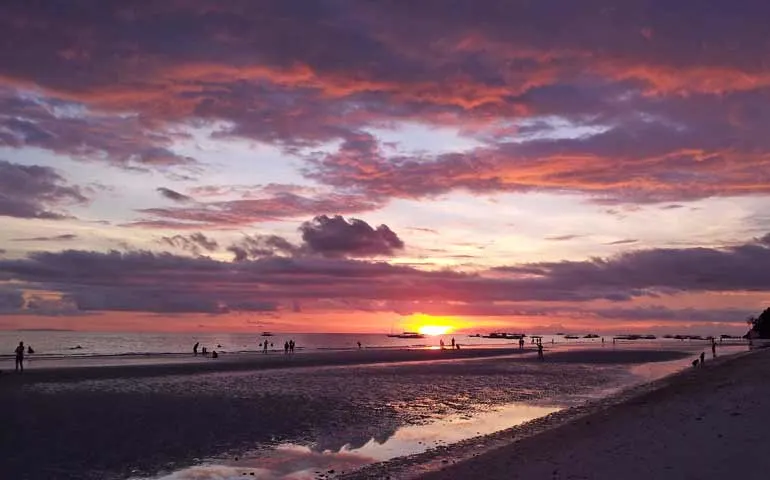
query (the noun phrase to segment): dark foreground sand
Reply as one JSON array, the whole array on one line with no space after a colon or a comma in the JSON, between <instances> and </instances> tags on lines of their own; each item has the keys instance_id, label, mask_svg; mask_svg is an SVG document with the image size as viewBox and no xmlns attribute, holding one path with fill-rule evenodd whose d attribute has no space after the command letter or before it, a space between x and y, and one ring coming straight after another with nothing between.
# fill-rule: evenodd
<instances>
[{"instance_id":1,"label":"dark foreground sand","mask_svg":"<svg viewBox=\"0 0 770 480\"><path fill-rule=\"evenodd\" d=\"M770 409L770 349L707 364L705 368L693 369L663 380L656 385L643 387L620 403L558 413L532 427L517 428L506 433L507 445L484 452L484 445L450 447L431 460L426 457L408 462L395 462L388 468L372 468L351 478L418 478L422 480L467 479L507 480L512 479L695 479L700 480L734 478L745 480L770 478L770 424L767 420Z\"/></svg>"},{"instance_id":2,"label":"dark foreground sand","mask_svg":"<svg viewBox=\"0 0 770 480\"><path fill-rule=\"evenodd\" d=\"M315 445L324 450L338 451L345 445L362 445L373 437L381 441L391 436L399 426L420 424L453 414L468 414L501 404L557 401L572 396L583 397L628 377L627 364L683 358L679 352L607 350L592 353L552 352L541 363L530 354L464 359L457 357L505 353L493 350L449 352L422 351L350 352L338 355L298 355L292 359L277 358L210 361L201 364L36 370L18 376L4 372L0 380L0 478L27 479L120 479L135 476L148 476L194 464L211 457L230 458L285 442Z\"/></svg>"}]
</instances>

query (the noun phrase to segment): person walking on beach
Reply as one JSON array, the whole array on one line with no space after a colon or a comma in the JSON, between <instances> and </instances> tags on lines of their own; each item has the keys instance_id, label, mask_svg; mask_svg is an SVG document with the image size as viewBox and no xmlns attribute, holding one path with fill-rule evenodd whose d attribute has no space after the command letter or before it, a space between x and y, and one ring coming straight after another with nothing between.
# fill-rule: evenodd
<instances>
[{"instance_id":1,"label":"person walking on beach","mask_svg":"<svg viewBox=\"0 0 770 480\"><path fill-rule=\"evenodd\" d=\"M537 346L538 352L538 356L539 360L544 360L543 349L542 343L538 343Z\"/></svg>"},{"instance_id":2,"label":"person walking on beach","mask_svg":"<svg viewBox=\"0 0 770 480\"><path fill-rule=\"evenodd\" d=\"M195 357L196 356L198 355L199 342L196 342L193 347L193 351Z\"/></svg>"},{"instance_id":3,"label":"person walking on beach","mask_svg":"<svg viewBox=\"0 0 770 480\"><path fill-rule=\"evenodd\" d=\"M23 342L19 342L19 344L15 350L15 371L23 374L23 364L25 349Z\"/></svg>"},{"instance_id":4,"label":"person walking on beach","mask_svg":"<svg viewBox=\"0 0 770 480\"><path fill-rule=\"evenodd\" d=\"M712 350L712 357L715 358L716 358L716 343L714 339L712 338L711 348Z\"/></svg>"},{"instance_id":5,"label":"person walking on beach","mask_svg":"<svg viewBox=\"0 0 770 480\"><path fill-rule=\"evenodd\" d=\"M700 366L703 366L705 361L705 352L702 352L700 355Z\"/></svg>"}]
</instances>

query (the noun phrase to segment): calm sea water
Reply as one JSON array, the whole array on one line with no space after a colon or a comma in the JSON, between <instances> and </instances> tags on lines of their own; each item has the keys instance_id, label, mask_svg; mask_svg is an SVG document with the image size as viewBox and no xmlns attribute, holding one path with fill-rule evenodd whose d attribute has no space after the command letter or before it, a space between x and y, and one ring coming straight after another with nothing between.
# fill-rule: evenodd
<instances>
[{"instance_id":1,"label":"calm sea water","mask_svg":"<svg viewBox=\"0 0 770 480\"><path fill-rule=\"evenodd\" d=\"M32 346L37 357L127 355L157 355L190 353L195 342L200 342L200 346L226 353L261 351L260 343L266 339L276 351L282 349L285 341L293 339L298 350L337 350L356 349L359 340L365 348L413 348L436 346L442 337L448 345L453 337L463 346L495 346L512 344L513 341L472 337L462 334L416 339L391 338L384 334L368 334L276 333L270 337L262 337L260 333L132 333L56 331L0 331L0 356L11 356L19 341Z\"/></svg>"},{"instance_id":2,"label":"calm sea water","mask_svg":"<svg viewBox=\"0 0 770 480\"><path fill-rule=\"evenodd\" d=\"M260 333L136 333L57 331L0 331L0 357L12 356L15 348L19 341L32 346L38 358L73 356L116 356L169 355L190 353L194 344L199 341L200 346L226 353L261 351L260 343L266 339L274 350L282 350L285 341L294 340L298 351L356 349L359 340L365 348L420 348L437 346L442 338L448 345L453 338L464 347L488 347L515 344L516 340L488 339L459 334L419 339L402 339L389 337L385 334L306 333L276 333L270 337L262 337ZM584 339L568 340L560 336L543 335L543 342L548 345L553 341L560 345L569 344L600 344L602 339ZM636 344L651 343L640 339ZM605 341L612 342L609 335Z\"/></svg>"}]
</instances>

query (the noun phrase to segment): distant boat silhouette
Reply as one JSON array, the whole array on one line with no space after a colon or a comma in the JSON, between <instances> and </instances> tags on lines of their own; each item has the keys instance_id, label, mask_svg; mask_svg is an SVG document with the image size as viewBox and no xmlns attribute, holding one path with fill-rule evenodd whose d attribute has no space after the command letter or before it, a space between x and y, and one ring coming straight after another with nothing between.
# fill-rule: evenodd
<instances>
[{"instance_id":1,"label":"distant boat silhouette","mask_svg":"<svg viewBox=\"0 0 770 480\"><path fill-rule=\"evenodd\" d=\"M400 334L388 334L387 337L396 338L417 339L421 339L426 337L422 334L417 332L410 332L406 331Z\"/></svg>"},{"instance_id":2,"label":"distant boat silhouette","mask_svg":"<svg viewBox=\"0 0 770 480\"><path fill-rule=\"evenodd\" d=\"M270 332L263 332L262 335L263 337L267 337L274 336L274 334Z\"/></svg>"}]
</instances>

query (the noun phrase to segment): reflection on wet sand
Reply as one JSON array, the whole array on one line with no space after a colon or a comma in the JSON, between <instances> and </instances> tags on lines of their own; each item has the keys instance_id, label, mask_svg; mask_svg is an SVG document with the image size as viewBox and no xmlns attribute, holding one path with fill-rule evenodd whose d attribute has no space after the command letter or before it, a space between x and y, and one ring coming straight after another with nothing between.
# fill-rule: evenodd
<instances>
[{"instance_id":1,"label":"reflection on wet sand","mask_svg":"<svg viewBox=\"0 0 770 480\"><path fill-rule=\"evenodd\" d=\"M235 478L246 476L267 480L305 480L321 478L352 471L369 464L394 458L424 452L434 447L449 444L512 427L557 411L559 407L546 407L514 404L500 407L493 411L473 416L467 415L454 415L427 425L415 425L369 433L362 432L350 438L326 435L312 445L282 444L271 450L257 453L244 459L222 461L221 463L188 468L163 477L159 480L215 480Z\"/></svg>"}]
</instances>

